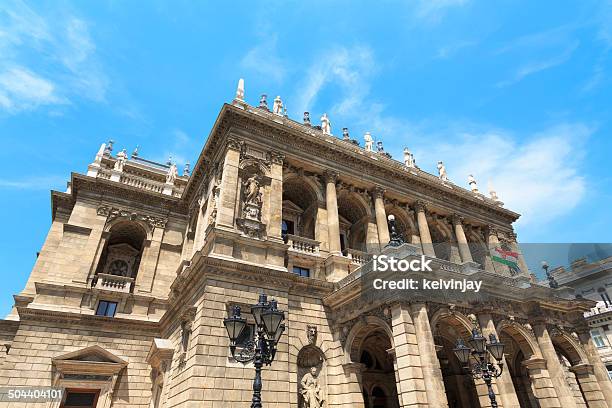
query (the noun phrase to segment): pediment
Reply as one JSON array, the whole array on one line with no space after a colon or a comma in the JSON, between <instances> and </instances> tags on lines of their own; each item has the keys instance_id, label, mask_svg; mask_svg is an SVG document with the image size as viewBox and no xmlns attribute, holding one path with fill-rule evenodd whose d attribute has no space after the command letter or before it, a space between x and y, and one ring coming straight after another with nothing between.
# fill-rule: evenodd
<instances>
[{"instance_id":1,"label":"pediment","mask_svg":"<svg viewBox=\"0 0 612 408\"><path fill-rule=\"evenodd\" d=\"M292 212L298 214L304 213L303 212L302 208L291 201L289 200L283 200L282 207L283 207L283 211L288 212Z\"/></svg>"},{"instance_id":2,"label":"pediment","mask_svg":"<svg viewBox=\"0 0 612 408\"><path fill-rule=\"evenodd\" d=\"M52 363L58 370L64 374L105 374L109 375L116 374L129 364L126 361L97 345L88 347L52 358Z\"/></svg>"}]
</instances>

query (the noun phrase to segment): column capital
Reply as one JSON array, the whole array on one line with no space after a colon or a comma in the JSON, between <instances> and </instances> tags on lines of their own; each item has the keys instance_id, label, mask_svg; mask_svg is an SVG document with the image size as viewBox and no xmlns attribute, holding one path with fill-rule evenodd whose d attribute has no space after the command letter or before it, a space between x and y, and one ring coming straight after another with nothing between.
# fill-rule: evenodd
<instances>
[{"instance_id":1,"label":"column capital","mask_svg":"<svg viewBox=\"0 0 612 408\"><path fill-rule=\"evenodd\" d=\"M322 175L326 183L333 183L335 184L337 182L339 175L337 172L329 170L325 170Z\"/></svg>"},{"instance_id":2,"label":"column capital","mask_svg":"<svg viewBox=\"0 0 612 408\"><path fill-rule=\"evenodd\" d=\"M285 155L278 151L273 150L269 152L270 156L270 159L273 164L277 164L282 165L285 158Z\"/></svg>"},{"instance_id":3,"label":"column capital","mask_svg":"<svg viewBox=\"0 0 612 408\"><path fill-rule=\"evenodd\" d=\"M495 235L497 236L499 232L499 228L491 224L487 224L485 228L485 233L488 235Z\"/></svg>"},{"instance_id":4,"label":"column capital","mask_svg":"<svg viewBox=\"0 0 612 408\"><path fill-rule=\"evenodd\" d=\"M414 207L417 212L426 212L427 210L427 206L425 202L421 200L417 200L414 204Z\"/></svg>"},{"instance_id":5,"label":"column capital","mask_svg":"<svg viewBox=\"0 0 612 408\"><path fill-rule=\"evenodd\" d=\"M384 193L385 195L386 190L379 186L375 186L371 191L372 194L374 198L384 198Z\"/></svg>"},{"instance_id":6,"label":"column capital","mask_svg":"<svg viewBox=\"0 0 612 408\"><path fill-rule=\"evenodd\" d=\"M463 226L464 221L464 217L459 214L455 213L451 215L450 219L453 226L459 225Z\"/></svg>"},{"instance_id":7,"label":"column capital","mask_svg":"<svg viewBox=\"0 0 612 408\"><path fill-rule=\"evenodd\" d=\"M240 139L233 137L229 137L226 144L227 148L232 150L241 151L244 145L244 141Z\"/></svg>"}]
</instances>

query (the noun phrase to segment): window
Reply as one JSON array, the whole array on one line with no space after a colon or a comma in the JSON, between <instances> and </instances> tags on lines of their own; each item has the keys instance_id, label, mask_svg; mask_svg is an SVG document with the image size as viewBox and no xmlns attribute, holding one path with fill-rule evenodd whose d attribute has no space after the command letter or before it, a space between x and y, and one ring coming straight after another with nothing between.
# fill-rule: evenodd
<instances>
[{"instance_id":1,"label":"window","mask_svg":"<svg viewBox=\"0 0 612 408\"><path fill-rule=\"evenodd\" d=\"M612 380L612 365L609 365L605 368L607 368L608 374L610 379Z\"/></svg>"},{"instance_id":2,"label":"window","mask_svg":"<svg viewBox=\"0 0 612 408\"><path fill-rule=\"evenodd\" d=\"M296 266L294 266L293 269L293 273L303 277L310 277L310 271L309 269Z\"/></svg>"},{"instance_id":3,"label":"window","mask_svg":"<svg viewBox=\"0 0 612 408\"><path fill-rule=\"evenodd\" d=\"M592 330L591 333L592 338L594 343L596 347L601 348L606 346L603 337L598 330Z\"/></svg>"},{"instance_id":4,"label":"window","mask_svg":"<svg viewBox=\"0 0 612 408\"><path fill-rule=\"evenodd\" d=\"M97 316L101 316L114 317L116 311L117 303L118 302L112 302L103 300L99 300L98 306L96 310L96 314Z\"/></svg>"},{"instance_id":5,"label":"window","mask_svg":"<svg viewBox=\"0 0 612 408\"><path fill-rule=\"evenodd\" d=\"M98 398L98 391L92 391L76 390L74 391L68 390L66 396L65 402L62 404L62 408L92 408L96 406Z\"/></svg>"}]
</instances>

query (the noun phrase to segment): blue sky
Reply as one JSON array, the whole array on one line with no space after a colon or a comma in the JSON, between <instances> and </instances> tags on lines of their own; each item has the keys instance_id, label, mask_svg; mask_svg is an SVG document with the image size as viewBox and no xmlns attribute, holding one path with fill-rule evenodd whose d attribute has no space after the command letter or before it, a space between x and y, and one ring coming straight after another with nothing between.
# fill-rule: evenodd
<instances>
[{"instance_id":1,"label":"blue sky","mask_svg":"<svg viewBox=\"0 0 612 408\"><path fill-rule=\"evenodd\" d=\"M0 156L4 165L0 178L1 264L0 313L10 310L13 295L23 287L50 225L50 189L64 190L71 171L85 172L101 143L114 138L116 149L140 147L141 156L164 161L171 154L179 164L196 159L221 106L233 98L238 77L245 78L247 102L256 105L261 93L282 97L291 117L300 120L305 109L316 120L327 111L335 135L348 126L352 136L361 140L366 130L399 160L404 145L414 151L418 166L435 174L436 161L444 160L451 181L466 187L466 175L473 173L483 191L491 182L507 207L524 214L517 227L521 242L612 242L611 192L612 111L612 1L507 1L433 0L429 1L363 3L351 2L228 2L225 6L202 2L1 2L0 9Z\"/></svg>"}]
</instances>

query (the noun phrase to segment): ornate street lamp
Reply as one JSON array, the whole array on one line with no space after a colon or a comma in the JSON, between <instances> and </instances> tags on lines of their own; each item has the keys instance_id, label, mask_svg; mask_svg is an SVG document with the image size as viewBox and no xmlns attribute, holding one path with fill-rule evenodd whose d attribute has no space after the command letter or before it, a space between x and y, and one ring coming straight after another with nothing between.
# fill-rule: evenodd
<instances>
[{"instance_id":1,"label":"ornate street lamp","mask_svg":"<svg viewBox=\"0 0 612 408\"><path fill-rule=\"evenodd\" d=\"M549 282L549 287L555 289L559 286L555 279L549 271L549 266L547 262L546 261L542 261L541 265L545 272L547 278Z\"/></svg>"},{"instance_id":2,"label":"ornate street lamp","mask_svg":"<svg viewBox=\"0 0 612 408\"><path fill-rule=\"evenodd\" d=\"M488 389L488 393L491 403L491 408L498 408L497 404L495 394L492 388L492 378L498 378L503 373L503 358L504 344L498 341L494 334L489 334L489 341L487 342L483 335L474 327L469 343L470 347L466 346L461 338L457 338L456 347L452 350L464 368L467 369L474 379L478 379L482 378L486 384ZM498 366L495 366L490 360L489 355L493 356Z\"/></svg>"},{"instance_id":3,"label":"ornate street lamp","mask_svg":"<svg viewBox=\"0 0 612 408\"><path fill-rule=\"evenodd\" d=\"M240 336L247 324L245 319L241 317L241 310L239 306L233 306L233 316L224 319L224 324L226 328L230 342L230 351L235 360L242 363L253 361L255 368L255 377L253 383L253 394L251 408L262 408L261 396L262 384L261 371L264 364L271 365L275 357L278 343L285 329L283 321L285 316L283 311L278 310L278 305L276 300L267 301L267 296L261 293L257 304L251 307L251 313L254 317L256 325L256 332L237 353L236 341Z\"/></svg>"},{"instance_id":4,"label":"ornate street lamp","mask_svg":"<svg viewBox=\"0 0 612 408\"><path fill-rule=\"evenodd\" d=\"M396 226L395 216L393 214L389 214L391 215L388 215L388 227L390 234L390 240L388 244L386 245L390 246L395 247L399 246L404 243L404 241L402 237L398 234Z\"/></svg>"}]
</instances>

